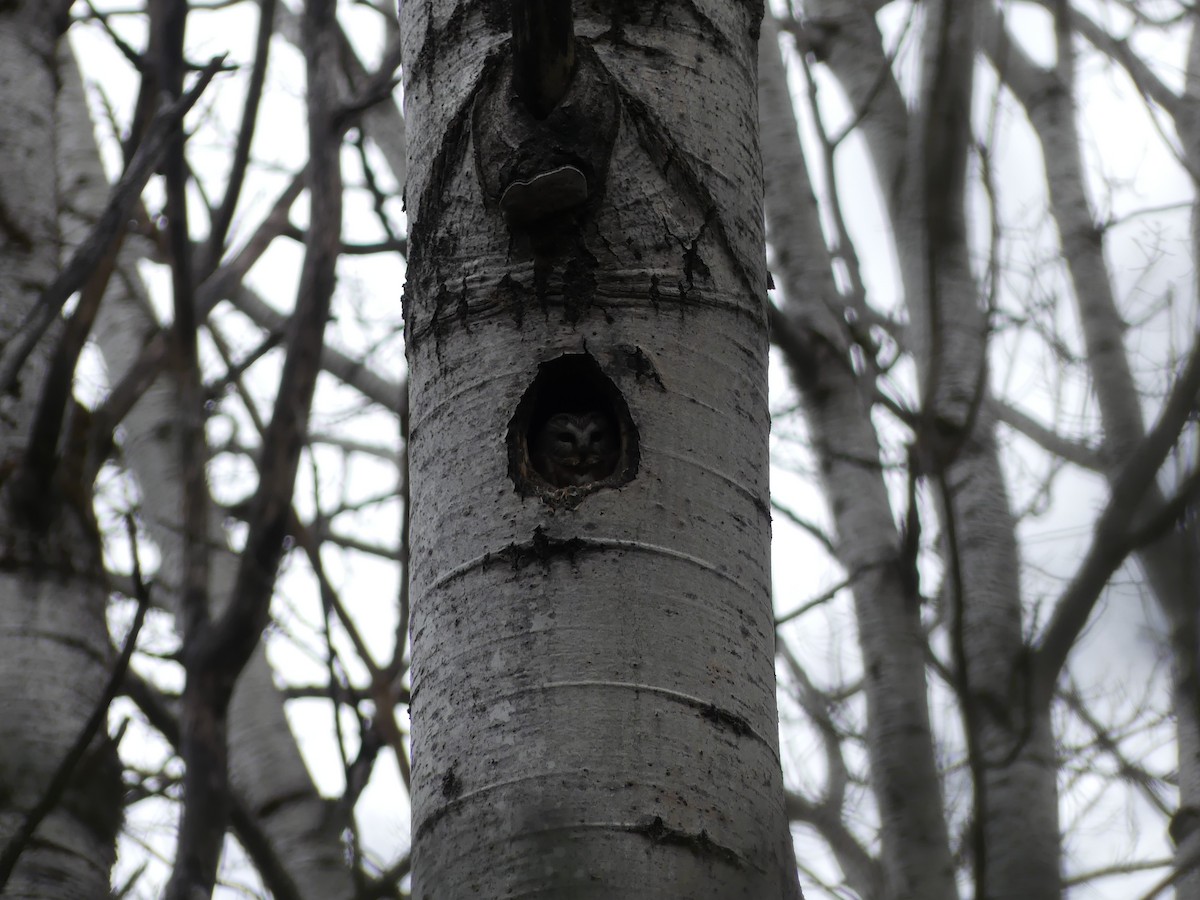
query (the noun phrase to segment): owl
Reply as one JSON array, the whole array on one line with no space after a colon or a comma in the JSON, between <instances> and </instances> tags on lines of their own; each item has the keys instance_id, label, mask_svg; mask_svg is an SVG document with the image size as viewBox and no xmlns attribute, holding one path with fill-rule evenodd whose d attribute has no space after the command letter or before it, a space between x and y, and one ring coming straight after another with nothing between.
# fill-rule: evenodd
<instances>
[{"instance_id":1,"label":"owl","mask_svg":"<svg viewBox=\"0 0 1200 900\"><path fill-rule=\"evenodd\" d=\"M619 451L619 443L616 426L609 416L599 411L557 413L549 418L538 430L532 442L531 460L534 467L548 483L558 488L587 485L608 477L615 470Z\"/></svg>"}]
</instances>

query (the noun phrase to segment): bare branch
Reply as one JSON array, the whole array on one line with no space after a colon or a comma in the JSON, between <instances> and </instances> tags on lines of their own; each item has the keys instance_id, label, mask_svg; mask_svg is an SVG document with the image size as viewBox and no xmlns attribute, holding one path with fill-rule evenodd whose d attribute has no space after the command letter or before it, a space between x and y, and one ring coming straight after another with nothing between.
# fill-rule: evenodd
<instances>
[{"instance_id":1,"label":"bare branch","mask_svg":"<svg viewBox=\"0 0 1200 900\"><path fill-rule=\"evenodd\" d=\"M1033 656L1033 682L1036 703L1049 704L1054 685L1068 655L1108 580L1129 554L1151 535L1141 533L1147 522L1156 523L1154 510L1134 518L1160 467L1195 408L1200 384L1200 342L1196 342L1184 369L1176 381L1164 404L1157 423L1131 453L1120 473L1113 479L1109 502L1095 525L1093 542L1070 584L1060 598ZM1191 487L1185 487L1185 492L1175 499L1177 504L1186 504ZM1169 521L1178 514L1173 507Z\"/></svg>"},{"instance_id":2,"label":"bare branch","mask_svg":"<svg viewBox=\"0 0 1200 900\"><path fill-rule=\"evenodd\" d=\"M254 63L246 89L246 97L224 198L213 216L207 246L207 252L202 271L209 272L216 268L223 253L225 241L244 181L264 86L272 34L274 30L276 0L259 0L260 9Z\"/></svg>"},{"instance_id":3,"label":"bare branch","mask_svg":"<svg viewBox=\"0 0 1200 900\"><path fill-rule=\"evenodd\" d=\"M988 402L989 408L999 420L1052 454L1083 469L1090 471L1103 472L1105 468L1101 452L1094 447L1063 437L1014 406L1004 401L992 398Z\"/></svg>"}]
</instances>

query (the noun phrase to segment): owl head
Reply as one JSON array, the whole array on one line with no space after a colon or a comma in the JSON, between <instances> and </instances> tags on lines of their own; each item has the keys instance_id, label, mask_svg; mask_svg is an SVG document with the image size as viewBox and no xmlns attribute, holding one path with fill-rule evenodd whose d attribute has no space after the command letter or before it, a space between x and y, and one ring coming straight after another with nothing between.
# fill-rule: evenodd
<instances>
[{"instance_id":1,"label":"owl head","mask_svg":"<svg viewBox=\"0 0 1200 900\"><path fill-rule=\"evenodd\" d=\"M538 430L532 444L531 460L534 467L548 483L556 487L580 486L600 481L612 475L616 467L619 450L619 442L616 425L606 413L594 411L563 412L552 415Z\"/></svg>"}]
</instances>

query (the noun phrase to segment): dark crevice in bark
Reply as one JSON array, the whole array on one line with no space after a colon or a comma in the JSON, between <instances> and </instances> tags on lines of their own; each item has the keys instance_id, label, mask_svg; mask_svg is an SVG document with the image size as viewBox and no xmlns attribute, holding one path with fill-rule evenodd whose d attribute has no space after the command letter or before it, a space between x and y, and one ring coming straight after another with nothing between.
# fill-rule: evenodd
<instances>
[{"instance_id":1,"label":"dark crevice in bark","mask_svg":"<svg viewBox=\"0 0 1200 900\"><path fill-rule=\"evenodd\" d=\"M742 869L748 861L733 849L714 843L705 830L695 833L668 827L660 816L656 816L643 824L628 829L631 833L644 835L656 844L678 846L689 850L702 858L712 859Z\"/></svg>"}]
</instances>

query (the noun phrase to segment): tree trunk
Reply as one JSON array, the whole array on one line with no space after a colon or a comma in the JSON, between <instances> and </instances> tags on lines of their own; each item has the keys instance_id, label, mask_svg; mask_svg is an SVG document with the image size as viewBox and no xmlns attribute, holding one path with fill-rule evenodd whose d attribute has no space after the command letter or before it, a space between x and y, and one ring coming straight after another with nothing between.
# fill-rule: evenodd
<instances>
[{"instance_id":1,"label":"tree trunk","mask_svg":"<svg viewBox=\"0 0 1200 900\"><path fill-rule=\"evenodd\" d=\"M1056 66L1041 69L1006 31L1003 20L992 11L985 19L985 47L994 66L1022 106L1040 142L1051 207L1079 315L1088 368L1104 431L1103 473L1113 484L1146 434L1139 392L1124 343L1127 326L1118 308L1105 252L1105 236L1088 193L1076 102L1077 80L1072 28L1067 18L1059 20ZM1200 660L1196 600L1195 523L1172 530L1138 550L1137 559L1167 621L1174 673L1173 705L1179 746L1179 806L1183 813L1177 822L1191 822L1200 804ZM1179 103L1167 103L1192 172L1200 161L1200 143L1196 139L1196 88L1192 86ZM1180 848L1181 863L1191 869L1183 874L1175 887L1180 898L1200 898L1200 872L1184 860L1200 843L1200 837ZM1130 517L1146 517L1163 506L1165 499L1157 484L1152 484L1138 510L1130 510ZM1188 55L1189 86L1200 69L1200 42L1193 33ZM1172 831L1182 844L1185 831Z\"/></svg>"},{"instance_id":2,"label":"tree trunk","mask_svg":"<svg viewBox=\"0 0 1200 900\"><path fill-rule=\"evenodd\" d=\"M973 825L968 838L977 898L1053 899L1061 895L1056 763L1049 705L1030 704L1028 657L1022 631L1021 593L1016 534L998 454L987 373L989 322L981 287L972 275L966 217L965 176L972 142L971 103L976 55L974 5L943 0L929 7L922 42L921 91L916 115L910 121L902 208L893 212L922 399L911 458L938 498L945 566L942 596L948 607L955 686L961 706L973 795Z\"/></svg>"},{"instance_id":3,"label":"tree trunk","mask_svg":"<svg viewBox=\"0 0 1200 900\"><path fill-rule=\"evenodd\" d=\"M798 889L783 808L776 721L767 493L766 330L755 81L759 8L743 3L657 6L637 20L624 7L579 9L572 78L558 106L539 119L508 89L513 66L508 17L463 13L448 0L403 4L411 233L405 316L411 384L414 896L508 896L536 891L561 896L796 897ZM579 435L603 432L598 454L586 463L554 449L561 423Z\"/></svg>"},{"instance_id":4,"label":"tree trunk","mask_svg":"<svg viewBox=\"0 0 1200 900\"><path fill-rule=\"evenodd\" d=\"M328 818L330 807L316 792L287 722L282 700L261 647L240 677L230 709L230 765L232 786L249 810L268 810L259 823L303 897L347 896L353 889L337 823ZM124 419L123 457L140 486L142 522L162 554L156 582L166 590L155 597L173 612L178 612L178 590L182 582L182 479L179 471L178 392L169 369L145 393ZM149 252L140 237L128 238L117 260L118 276L111 280L98 314L93 335L106 362L110 383L118 383L138 358L142 346L159 328L135 264ZM57 133L65 180L74 185L72 207L75 229L68 228L68 245L75 235L82 237L102 211L108 190L77 65L72 57L62 66L62 95ZM210 510L210 595L219 609L228 599L239 558L226 548L220 514Z\"/></svg>"},{"instance_id":5,"label":"tree trunk","mask_svg":"<svg viewBox=\"0 0 1200 900\"><path fill-rule=\"evenodd\" d=\"M880 811L882 848L889 887L872 897L957 898L957 892L928 707L925 671L927 646L920 615L921 598L914 578L915 560L906 560L887 494L877 434L851 362L846 334L840 313L847 302L838 292L798 132L773 22L764 29L761 58L760 93L767 221L779 284L786 297L787 333L800 339L794 346L777 336L801 395L836 533L839 562L852 579L859 642L863 658L871 784Z\"/></svg>"},{"instance_id":6,"label":"tree trunk","mask_svg":"<svg viewBox=\"0 0 1200 900\"><path fill-rule=\"evenodd\" d=\"M0 718L5 726L0 755L0 894L16 898L93 898L107 896L121 814L121 775L114 748L103 728L74 768L64 790L55 797L50 784L103 698L112 656L105 619L106 589L89 487L75 459L68 461L51 446L48 453L28 453L34 419L43 398L45 376L61 329L53 326L24 361L12 390L0 392ZM59 270L58 175L55 165L56 46L60 30L53 3L13 3L0 10L0 204L0 350L12 350L12 340ZM30 813L41 804L46 811L32 835L26 833Z\"/></svg>"},{"instance_id":7,"label":"tree trunk","mask_svg":"<svg viewBox=\"0 0 1200 900\"><path fill-rule=\"evenodd\" d=\"M921 399L912 459L939 500L946 569L943 597L947 603L959 701L962 705L974 794L974 825L967 850L973 857L976 891L980 897L1054 898L1060 896L1056 776L1049 709L1029 709L1015 533L997 453L986 381L987 323L971 271L963 205L964 172L970 139L970 84L974 64L973 5L943 3L930 8L924 24L922 86L915 116L910 114L889 67L871 5L851 0L821 0L812 10L829 39L821 52L861 116L862 128L893 225L907 310L911 318L910 343L920 371Z\"/></svg>"}]
</instances>

